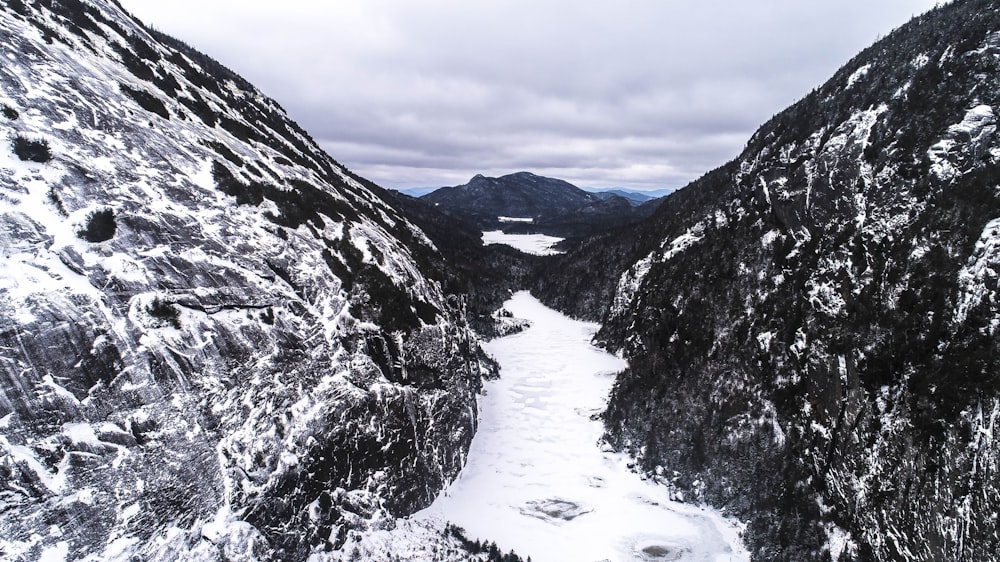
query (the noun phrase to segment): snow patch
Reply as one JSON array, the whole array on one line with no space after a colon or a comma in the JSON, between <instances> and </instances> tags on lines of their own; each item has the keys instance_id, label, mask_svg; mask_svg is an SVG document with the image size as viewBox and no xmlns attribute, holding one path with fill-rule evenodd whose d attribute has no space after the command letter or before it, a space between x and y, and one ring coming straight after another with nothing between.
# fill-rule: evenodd
<instances>
[{"instance_id":1,"label":"snow patch","mask_svg":"<svg viewBox=\"0 0 1000 562\"><path fill-rule=\"evenodd\" d=\"M111 276L123 281L144 284L149 283L149 276L146 268L142 263L123 253L115 253L110 256L102 260L101 265Z\"/></svg>"},{"instance_id":2,"label":"snow patch","mask_svg":"<svg viewBox=\"0 0 1000 562\"><path fill-rule=\"evenodd\" d=\"M967 111L961 122L950 126L940 140L928 149L927 154L931 162L930 172L945 182L951 180L961 174L963 169L971 164L965 160L975 160L984 156L991 145L997 128L995 115L990 105L979 105Z\"/></svg>"},{"instance_id":3,"label":"snow patch","mask_svg":"<svg viewBox=\"0 0 1000 562\"><path fill-rule=\"evenodd\" d=\"M7 456L15 463L22 463L37 476L39 481L50 491L58 494L64 489L66 477L63 471L68 463L65 458L59 466L59 472L53 474L48 471L31 448L21 445L13 445L4 436L0 434L0 458Z\"/></svg>"},{"instance_id":4,"label":"snow patch","mask_svg":"<svg viewBox=\"0 0 1000 562\"><path fill-rule=\"evenodd\" d=\"M808 299L814 310L832 318L837 317L846 307L846 303L835 284L829 281L814 281L808 289Z\"/></svg>"},{"instance_id":5,"label":"snow patch","mask_svg":"<svg viewBox=\"0 0 1000 562\"><path fill-rule=\"evenodd\" d=\"M63 425L63 434L71 440L75 444L84 444L94 446L101 446L101 443L93 429L88 423L68 423Z\"/></svg>"},{"instance_id":6,"label":"snow patch","mask_svg":"<svg viewBox=\"0 0 1000 562\"><path fill-rule=\"evenodd\" d=\"M846 147L857 145L867 147L872 130L881 115L889 109L885 103L862 111L858 111L840 125L833 133L831 137L823 146L823 153L838 153Z\"/></svg>"},{"instance_id":7,"label":"snow patch","mask_svg":"<svg viewBox=\"0 0 1000 562\"><path fill-rule=\"evenodd\" d=\"M959 272L959 285L961 293L956 313L956 321L961 322L966 321L970 311L992 295L991 286L996 287L1000 274L1000 217L990 221L983 230L967 263ZM993 317L987 329L993 334L997 333L998 324L997 320L1000 314L997 310L997 303L994 302L992 307Z\"/></svg>"},{"instance_id":8,"label":"snow patch","mask_svg":"<svg viewBox=\"0 0 1000 562\"><path fill-rule=\"evenodd\" d=\"M854 553L856 547L849 533L840 527L831 524L826 527L828 549L832 560L839 560L842 554L845 550L850 553Z\"/></svg>"},{"instance_id":9,"label":"snow patch","mask_svg":"<svg viewBox=\"0 0 1000 562\"><path fill-rule=\"evenodd\" d=\"M107 544L102 555L99 559L93 556L87 558L86 561L95 560L93 561L102 560L106 561L113 560L132 560L131 554L135 546L139 544L138 539L131 537L122 537L114 540Z\"/></svg>"},{"instance_id":10,"label":"snow patch","mask_svg":"<svg viewBox=\"0 0 1000 562\"><path fill-rule=\"evenodd\" d=\"M541 234L507 234L500 230L496 231L484 231L482 239L484 244L502 244L510 246L525 253L544 256L545 255L553 255L563 253L552 247L565 239Z\"/></svg>"},{"instance_id":11,"label":"snow patch","mask_svg":"<svg viewBox=\"0 0 1000 562\"><path fill-rule=\"evenodd\" d=\"M756 339L759 347L761 351L765 353L770 353L771 343L776 335L774 332L768 331L758 334Z\"/></svg>"},{"instance_id":12,"label":"snow patch","mask_svg":"<svg viewBox=\"0 0 1000 562\"><path fill-rule=\"evenodd\" d=\"M673 240L669 244L669 249L665 249L662 257L663 261L669 260L688 249L692 246L704 239L705 226L703 222L699 222L684 233Z\"/></svg>"},{"instance_id":13,"label":"snow patch","mask_svg":"<svg viewBox=\"0 0 1000 562\"><path fill-rule=\"evenodd\" d=\"M764 234L761 239L761 241L763 248L767 249L771 248L776 240L781 236L781 232L776 229L772 229Z\"/></svg>"},{"instance_id":14,"label":"snow patch","mask_svg":"<svg viewBox=\"0 0 1000 562\"><path fill-rule=\"evenodd\" d=\"M60 541L55 545L44 549L41 554L38 560L40 562L65 562L69 554L69 543L65 541Z\"/></svg>"},{"instance_id":15,"label":"snow patch","mask_svg":"<svg viewBox=\"0 0 1000 562\"><path fill-rule=\"evenodd\" d=\"M610 311L611 317L617 317L627 311L632 303L645 277L651 269L656 252L655 251L638 261L621 275Z\"/></svg>"},{"instance_id":16,"label":"snow patch","mask_svg":"<svg viewBox=\"0 0 1000 562\"><path fill-rule=\"evenodd\" d=\"M869 72L872 64L866 64L859 68L851 74L848 78L846 87L850 88L856 84L860 80L866 76Z\"/></svg>"}]
</instances>

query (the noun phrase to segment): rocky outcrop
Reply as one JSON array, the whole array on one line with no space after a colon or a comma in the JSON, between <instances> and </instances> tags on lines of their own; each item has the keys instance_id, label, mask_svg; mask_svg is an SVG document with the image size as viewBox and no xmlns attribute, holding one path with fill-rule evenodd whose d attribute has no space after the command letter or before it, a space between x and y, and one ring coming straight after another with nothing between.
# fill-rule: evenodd
<instances>
[{"instance_id":1,"label":"rocky outcrop","mask_svg":"<svg viewBox=\"0 0 1000 562\"><path fill-rule=\"evenodd\" d=\"M67 558L293 560L340 545L351 530L384 524L426 505L459 470L476 426L475 395L482 375L494 369L465 322L462 298L445 296L441 258L430 240L386 202L387 195L334 162L271 100L213 60L136 22L114 2L78 0L10 0L1 10L0 127L10 143L0 157L0 559L27 560L57 553Z\"/></svg>"}]
</instances>

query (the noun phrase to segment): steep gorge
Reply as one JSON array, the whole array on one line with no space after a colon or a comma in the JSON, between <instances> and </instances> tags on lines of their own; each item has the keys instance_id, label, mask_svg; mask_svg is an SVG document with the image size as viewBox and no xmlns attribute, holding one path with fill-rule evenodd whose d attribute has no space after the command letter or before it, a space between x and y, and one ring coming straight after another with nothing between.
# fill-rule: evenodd
<instances>
[{"instance_id":1,"label":"steep gorge","mask_svg":"<svg viewBox=\"0 0 1000 562\"><path fill-rule=\"evenodd\" d=\"M957 0L915 20L857 56L824 85L761 127L740 156L673 195L643 225L584 239L566 256L537 259L467 241L469 228L417 201L390 195L331 160L274 102L213 60L136 22L111 0L9 0L0 12L0 125L12 144L0 156L0 557L21 560L56 552L68 559L323 559L328 551L349 552L350 540L425 506L461 470L476 423L476 394L495 367L479 348L479 335L491 334L491 312L511 289L529 285L542 300L576 316L604 321L597 339L629 360L605 416L609 442L639 458L639 468L683 497L711 503L749 522L745 538L757 560L997 560L1000 446L993 440L1000 411L999 285L1000 234L1000 8L981 0ZM466 559L454 539L422 531L442 559Z\"/></svg>"}]
</instances>

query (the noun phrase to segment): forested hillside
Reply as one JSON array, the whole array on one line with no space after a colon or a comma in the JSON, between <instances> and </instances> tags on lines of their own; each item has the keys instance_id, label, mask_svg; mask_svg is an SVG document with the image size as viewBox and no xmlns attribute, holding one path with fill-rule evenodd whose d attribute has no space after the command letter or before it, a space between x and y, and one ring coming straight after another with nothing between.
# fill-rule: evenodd
<instances>
[{"instance_id":1,"label":"forested hillside","mask_svg":"<svg viewBox=\"0 0 1000 562\"><path fill-rule=\"evenodd\" d=\"M619 378L606 417L609 440L639 456L643 468L688 498L708 501L748 520L747 540L759 560L998 560L999 447L993 436L1000 411L1000 298L997 284L1000 256L1000 139L996 135L1000 90L1000 7L989 1L954 1L910 22L853 59L822 86L759 128L738 158L666 199L656 216L642 228L589 240L546 270L535 285L543 298L577 315L605 320L599 338L630 360L631 368Z\"/></svg>"}]
</instances>

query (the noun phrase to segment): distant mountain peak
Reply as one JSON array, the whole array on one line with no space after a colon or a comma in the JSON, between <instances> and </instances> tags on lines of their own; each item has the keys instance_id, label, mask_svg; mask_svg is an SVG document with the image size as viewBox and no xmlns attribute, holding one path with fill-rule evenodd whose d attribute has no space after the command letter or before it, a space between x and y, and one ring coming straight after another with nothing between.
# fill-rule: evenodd
<instances>
[{"instance_id":1,"label":"distant mountain peak","mask_svg":"<svg viewBox=\"0 0 1000 562\"><path fill-rule=\"evenodd\" d=\"M499 177L487 177L479 173L464 185L441 188L420 198L454 217L470 221L485 230L529 230L559 236L579 236L634 222L650 215L656 206L635 207L619 197L599 196L583 190L564 180L542 176L526 171L519 171ZM498 220L502 217L532 218L531 223L512 223Z\"/></svg>"}]
</instances>

